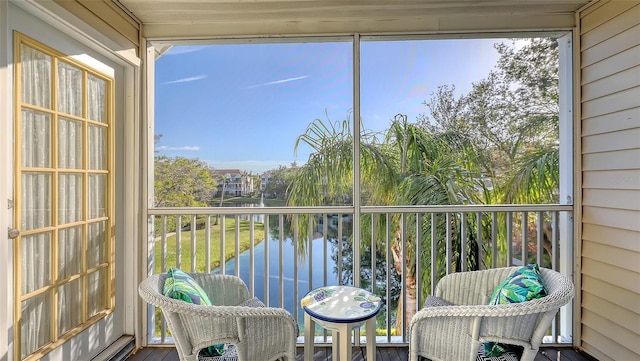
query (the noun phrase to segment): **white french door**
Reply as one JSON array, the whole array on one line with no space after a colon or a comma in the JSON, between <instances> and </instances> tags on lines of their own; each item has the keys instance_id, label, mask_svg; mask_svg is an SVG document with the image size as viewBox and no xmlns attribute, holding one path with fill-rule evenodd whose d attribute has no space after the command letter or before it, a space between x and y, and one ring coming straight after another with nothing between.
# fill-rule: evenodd
<instances>
[{"instance_id":1,"label":"white french door","mask_svg":"<svg viewBox=\"0 0 640 361\"><path fill-rule=\"evenodd\" d=\"M113 309L113 263L112 210L109 204L112 186L110 167L112 110L112 79L103 75L55 50L24 35L16 33L14 43L16 93L15 132L14 224L18 225L21 234L14 241L14 273L15 287L14 334L16 359L40 358L50 350L102 318Z\"/></svg>"},{"instance_id":2,"label":"white french door","mask_svg":"<svg viewBox=\"0 0 640 361\"><path fill-rule=\"evenodd\" d=\"M121 67L23 9L9 3L6 8L12 44L7 44L10 52L12 114L9 126L6 122L0 128L10 130L12 134L10 156L0 159L0 164L13 174L4 190L11 207L7 212L8 227L14 230L7 235L11 255L6 255L6 267L10 315L0 316L0 324L9 330L6 349L7 360L91 360L125 333L123 286L124 272L116 268L116 257L123 252L116 243L114 170L115 162L116 77Z\"/></svg>"}]
</instances>

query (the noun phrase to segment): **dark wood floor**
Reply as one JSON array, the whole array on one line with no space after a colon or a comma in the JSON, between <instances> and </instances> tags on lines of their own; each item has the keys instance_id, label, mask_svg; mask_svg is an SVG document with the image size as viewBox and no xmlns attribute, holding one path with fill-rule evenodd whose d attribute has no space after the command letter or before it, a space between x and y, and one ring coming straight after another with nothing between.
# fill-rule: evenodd
<instances>
[{"instance_id":1,"label":"dark wood floor","mask_svg":"<svg viewBox=\"0 0 640 361\"><path fill-rule=\"evenodd\" d=\"M594 361L594 359L578 352L570 348L541 348L541 349L534 361ZM127 361L179 361L175 348L167 347L150 347L139 350L133 355L128 358ZM408 347L385 347L378 347L376 361L405 361L408 357ZM332 360L331 353L331 347L318 346L315 348L314 361L328 361ZM364 348L355 347L353 350L353 361L364 361L366 352ZM298 346L296 361L303 361L303 348Z\"/></svg>"}]
</instances>

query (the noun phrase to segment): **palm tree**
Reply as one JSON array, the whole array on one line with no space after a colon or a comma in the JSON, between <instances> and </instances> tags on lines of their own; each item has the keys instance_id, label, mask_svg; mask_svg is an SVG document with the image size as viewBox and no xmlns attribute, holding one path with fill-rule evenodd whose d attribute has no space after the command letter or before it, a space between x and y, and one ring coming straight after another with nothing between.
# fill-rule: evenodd
<instances>
[{"instance_id":1,"label":"palm tree","mask_svg":"<svg viewBox=\"0 0 640 361\"><path fill-rule=\"evenodd\" d=\"M380 205L440 205L556 202L559 176L557 134L557 45L553 39L541 39L520 50L505 45L497 47L501 55L498 71L492 72L490 77L474 85L472 93L455 100L453 89L443 88L429 104L433 119L420 118L422 124L409 123L403 114L394 118L383 142L379 142L375 134L362 130L360 136L360 168L361 204ZM421 217L419 225L415 215L396 216L388 220L394 235L392 249L396 271L404 277L407 304L398 306L405 309L406 319L396 318L396 328L401 331L415 312L417 302L430 291L431 272L435 269L437 280L447 271L446 264L459 271L464 263L467 269L474 269L487 260L478 259L474 232L466 232L471 239L462 240L462 229L481 229L484 234L490 234L492 225L487 219L476 225L475 217L437 216L433 225L431 217ZM351 195L353 182L353 136L348 119L331 125L315 119L295 144L306 143L313 152L293 182L288 201L289 205L321 206L346 204L350 201L344 195ZM387 219L377 216L362 216L362 239L368 242L371 238L365 223L374 222L383 230ZM423 234L429 234L434 226L437 239L417 238L416 229L421 229ZM430 250L432 241L437 245L436 265L431 264ZM499 247L505 248L508 241L504 228L499 235ZM447 260L445 241L447 233L454 240ZM424 243L421 248L427 252L417 258L415 242L419 239ZM416 295L416 280L422 280L423 295ZM467 259L462 259L461 244L466 244ZM304 251L307 240L300 237L300 249ZM482 179L488 177L493 187L486 187ZM384 235L379 232L376 243L382 244ZM421 274L416 274L416 262L421 262Z\"/></svg>"},{"instance_id":2,"label":"palm tree","mask_svg":"<svg viewBox=\"0 0 640 361\"><path fill-rule=\"evenodd\" d=\"M478 199L476 188L480 174L476 165L478 155L465 134L451 132L434 134L420 126L407 122L406 116L398 115L391 125L386 142L399 156L400 180L395 196L395 205L447 205L476 203ZM401 225L401 219L397 219L395 243L392 248L397 273L404 274L406 287L407 305L399 303L398 316L402 315L402 308L405 307L406 319L396 318L396 331L402 330L415 313L418 300L425 297L430 290L430 282L432 269L439 273L438 278L446 273L446 233L448 228L453 231L453 242L450 262L459 270L461 262L471 262L472 266L476 263L473 248L466 253L472 256L466 260L460 259L461 227L472 227L471 223L461 224L458 217L450 217L448 223L445 217L436 217L436 224L432 225L429 217L421 217L421 224L416 225L416 217L409 214ZM416 226L420 227L423 234L429 234L432 226L436 229L437 239L421 238L424 253L419 257L415 254L417 237ZM431 241L436 242L438 265L430 265ZM418 279L422 281L424 294L416 295L416 289ZM416 274L416 262L421 262L422 274ZM403 257L402 244L407 245ZM403 232L405 237L404 244L402 240Z\"/></svg>"},{"instance_id":3,"label":"palm tree","mask_svg":"<svg viewBox=\"0 0 640 361\"><path fill-rule=\"evenodd\" d=\"M304 134L298 137L295 144L296 151L301 144L305 144L310 147L312 151L306 164L300 167L294 178L288 191L287 204L291 206L330 206L350 204L353 187L353 134L351 128L351 122L348 117L341 122L331 123L316 119L308 126ZM368 198L375 200L382 195L389 195L393 189L397 186L395 170L391 157L385 148L378 144L374 134L363 132L361 136L360 150L361 160L361 182L363 191ZM308 239L301 237L299 241L299 249L302 253L306 253ZM301 226L300 234L307 234L306 229L308 222L304 219L299 222Z\"/></svg>"},{"instance_id":4,"label":"palm tree","mask_svg":"<svg viewBox=\"0 0 640 361\"><path fill-rule=\"evenodd\" d=\"M392 122L383 144L371 133L362 131L360 144L361 166L361 184L363 203L379 205L439 205L472 203L474 201L477 172L469 170L469 166L474 164L475 153L464 135L450 133L433 135L421 127L407 122L406 116L398 115ZM348 119L342 122L328 125L320 120L315 120L297 140L296 149L302 141L313 149L307 163L301 167L289 191L288 205L293 206L316 206L345 204L345 195L351 194L353 181L353 136ZM392 248L396 272L405 276L407 300L406 311L408 321L416 308L416 276L429 281L431 264L423 264L423 275L415 275L415 265L418 259L415 254L415 227L406 227L407 223L416 222L415 218L409 215L403 224L400 216L391 219L395 237ZM439 260L445 263L444 255L446 251L443 239L448 226L460 229L458 225L448 224L442 218L436 226L440 235ZM385 217L363 217L363 222L375 222L380 226L384 225ZM365 247L372 236L367 234L369 227L362 227L363 234L361 247ZM308 239L302 237L298 249L306 250ZM407 321L397 318L396 327L401 330ZM384 235L379 234L375 242L382 246L385 241ZM430 220L423 220L420 227L427 229L431 227ZM429 262L431 257L421 257L420 262ZM402 244L408 245L403 258ZM404 225L406 239L402 243ZM454 216L449 222L459 222ZM466 262L458 259L455 263ZM301 225L309 224L302 220ZM299 234L307 234L305 230ZM432 249L425 245L424 249ZM441 267L441 272L447 271Z\"/></svg>"}]
</instances>

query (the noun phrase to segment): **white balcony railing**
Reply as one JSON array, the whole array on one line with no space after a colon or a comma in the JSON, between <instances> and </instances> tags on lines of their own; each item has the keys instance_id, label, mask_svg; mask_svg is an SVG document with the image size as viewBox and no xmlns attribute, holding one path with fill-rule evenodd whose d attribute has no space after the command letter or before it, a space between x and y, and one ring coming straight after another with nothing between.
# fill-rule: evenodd
<instances>
[{"instance_id":1,"label":"white balcony railing","mask_svg":"<svg viewBox=\"0 0 640 361\"><path fill-rule=\"evenodd\" d=\"M378 343L407 343L405 321L417 310L442 276L452 272L534 263L568 274L572 272L572 205L511 205L465 206L421 206L363 207L358 215L352 207L294 207L154 208L148 210L151 232L149 239L149 269L151 273L163 272L173 266L192 272L215 272L238 275L244 279L251 294L271 306L287 308L303 328L303 312L298 302L311 289L325 285L348 284L365 288L381 296L386 304L377 317ZM544 342L554 343L571 342L572 311L570 307L563 307ZM171 339L160 313L149 308L149 341L155 343L170 343ZM330 336L318 330L316 342L330 342ZM414 303L409 294L417 295ZM354 229L354 224L360 224L360 229Z\"/></svg>"}]
</instances>

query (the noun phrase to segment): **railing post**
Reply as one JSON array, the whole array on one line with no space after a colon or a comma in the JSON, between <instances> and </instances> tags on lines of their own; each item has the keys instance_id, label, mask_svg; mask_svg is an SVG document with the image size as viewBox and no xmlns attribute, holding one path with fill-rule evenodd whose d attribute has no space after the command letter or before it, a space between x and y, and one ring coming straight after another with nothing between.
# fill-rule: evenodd
<instances>
[{"instance_id":1,"label":"railing post","mask_svg":"<svg viewBox=\"0 0 640 361\"><path fill-rule=\"evenodd\" d=\"M284 270L284 251L283 247L284 243L284 215L280 213L279 218L279 307L284 307L284 276L283 278Z\"/></svg>"},{"instance_id":2,"label":"railing post","mask_svg":"<svg viewBox=\"0 0 640 361\"><path fill-rule=\"evenodd\" d=\"M182 266L182 216L178 216L177 218L176 225L176 267L181 268Z\"/></svg>"},{"instance_id":3,"label":"railing post","mask_svg":"<svg viewBox=\"0 0 640 361\"><path fill-rule=\"evenodd\" d=\"M422 273L421 262L416 261L416 308L416 312L420 311L422 288L422 283L423 283L421 275ZM422 218L421 213L416 213L416 256L419 260L422 254L422 226L421 228Z\"/></svg>"},{"instance_id":4,"label":"railing post","mask_svg":"<svg viewBox=\"0 0 640 361\"><path fill-rule=\"evenodd\" d=\"M234 235L235 245L235 275L239 277L240 277L240 268L241 258L239 257L240 253L240 217L239 215L235 215L234 219L235 229ZM224 257L225 259L225 263L226 261L226 257Z\"/></svg>"},{"instance_id":5,"label":"railing post","mask_svg":"<svg viewBox=\"0 0 640 361\"><path fill-rule=\"evenodd\" d=\"M451 213L447 212L446 215L446 226L445 224L446 232L446 274L452 273L452 245L451 222Z\"/></svg>"},{"instance_id":6,"label":"railing post","mask_svg":"<svg viewBox=\"0 0 640 361\"><path fill-rule=\"evenodd\" d=\"M522 265L528 264L528 212L524 211L523 213L522 211L521 228L522 237L521 252L521 259Z\"/></svg>"},{"instance_id":7,"label":"railing post","mask_svg":"<svg viewBox=\"0 0 640 361\"><path fill-rule=\"evenodd\" d=\"M435 287L438 279L437 278L437 230L436 225L437 219L437 215L435 212L431 214L431 274L431 282L430 286L431 290L431 294L435 294Z\"/></svg>"},{"instance_id":8,"label":"railing post","mask_svg":"<svg viewBox=\"0 0 640 361\"><path fill-rule=\"evenodd\" d=\"M190 232L191 238L190 242L191 246L191 272L196 272L196 265L197 261L196 256L196 230L197 226L196 221L196 215L192 215L191 219Z\"/></svg>"},{"instance_id":9,"label":"railing post","mask_svg":"<svg viewBox=\"0 0 640 361\"><path fill-rule=\"evenodd\" d=\"M462 272L467 271L467 260L468 256L467 251L467 230L466 226L467 218L466 212L461 212L461 220L460 225L461 223L460 248L460 255L461 253L460 260L461 258L460 264L461 262L460 268Z\"/></svg>"},{"instance_id":10,"label":"railing post","mask_svg":"<svg viewBox=\"0 0 640 361\"><path fill-rule=\"evenodd\" d=\"M220 266L220 274L226 274L226 261L225 257L226 249L226 215L222 215L219 217L220 223L220 254L219 258Z\"/></svg>"},{"instance_id":11,"label":"railing post","mask_svg":"<svg viewBox=\"0 0 640 361\"><path fill-rule=\"evenodd\" d=\"M495 269L498 265L498 225L498 215L496 211L491 211L492 219L492 224L491 228L492 232L491 240L492 248L491 267ZM506 243L507 251L506 262L506 266L510 266L512 263L512 256L511 252L512 248L511 246L512 242L512 216L511 212L507 212L506 219Z\"/></svg>"},{"instance_id":12,"label":"railing post","mask_svg":"<svg viewBox=\"0 0 640 361\"><path fill-rule=\"evenodd\" d=\"M207 214L205 225L206 223L205 242L205 262L206 264L205 269L207 273L211 273L211 216Z\"/></svg>"},{"instance_id":13,"label":"railing post","mask_svg":"<svg viewBox=\"0 0 640 361\"><path fill-rule=\"evenodd\" d=\"M482 220L482 212L476 212L476 235L477 257L477 269L479 270L484 269L484 261L485 255L484 253L482 227L483 229Z\"/></svg>"},{"instance_id":14,"label":"railing post","mask_svg":"<svg viewBox=\"0 0 640 361\"><path fill-rule=\"evenodd\" d=\"M508 211L506 215L507 217L506 241L507 253L506 266L510 266L513 265L513 213Z\"/></svg>"},{"instance_id":15,"label":"railing post","mask_svg":"<svg viewBox=\"0 0 640 361\"><path fill-rule=\"evenodd\" d=\"M542 268L543 264L543 255L544 233L544 221L543 214L541 211L537 213L537 233L536 242L537 240L536 249L537 254L536 256L538 265L539 264ZM552 255L549 256L552 258Z\"/></svg>"}]
</instances>

